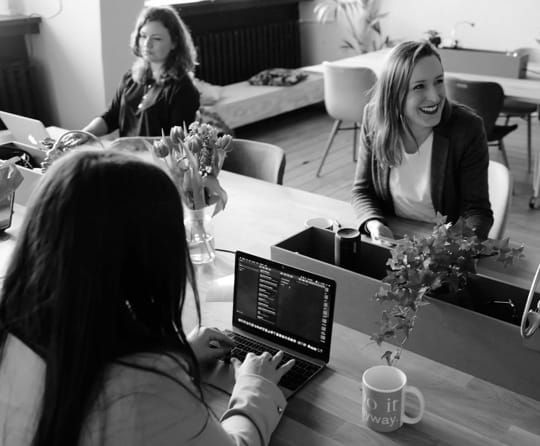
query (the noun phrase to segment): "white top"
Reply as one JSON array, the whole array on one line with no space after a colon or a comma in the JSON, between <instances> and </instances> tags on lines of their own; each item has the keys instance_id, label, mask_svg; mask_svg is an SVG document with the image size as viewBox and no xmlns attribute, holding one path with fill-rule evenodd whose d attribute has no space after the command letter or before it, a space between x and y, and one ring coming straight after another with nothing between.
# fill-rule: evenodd
<instances>
[{"instance_id":1,"label":"white top","mask_svg":"<svg viewBox=\"0 0 540 446\"><path fill-rule=\"evenodd\" d=\"M427 222L434 222L436 215L433 204L431 194L431 160L433 144L433 133L431 133L421 145L416 153L412 154L408 154L403 149L403 155L402 162L399 166L390 168L390 175L389 184L395 212L397 216L410 219Z\"/></svg>"},{"instance_id":2,"label":"white top","mask_svg":"<svg viewBox=\"0 0 540 446\"><path fill-rule=\"evenodd\" d=\"M185 370L172 358L156 354L138 354L125 359L133 363L154 368L173 376L184 384L187 389L170 379L151 372L121 365L112 365L106 374L104 386L82 430L79 446L160 446L255 445L268 444L271 435L279 421L286 403L282 393L275 384L257 375L242 375L237 381L227 408L220 421L207 411L201 401L192 394L196 390ZM42 396L45 365L37 355L16 337L8 335L0 372L0 444L12 446L29 446L35 430L40 400ZM208 423L203 425L208 414Z\"/></svg>"}]
</instances>

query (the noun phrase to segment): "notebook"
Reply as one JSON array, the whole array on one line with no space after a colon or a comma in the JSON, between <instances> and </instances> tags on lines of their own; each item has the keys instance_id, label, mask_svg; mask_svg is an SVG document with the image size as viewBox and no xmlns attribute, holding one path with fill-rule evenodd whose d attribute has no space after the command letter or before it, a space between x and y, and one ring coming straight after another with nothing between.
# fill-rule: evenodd
<instances>
[{"instance_id":1,"label":"notebook","mask_svg":"<svg viewBox=\"0 0 540 446\"><path fill-rule=\"evenodd\" d=\"M284 363L293 357L296 361L292 370L283 377L279 385L286 398L290 398L319 373L329 362L336 286L334 280L237 250L235 260L232 331L226 331L235 341L236 345L230 354L243 360L246 351L262 352L267 351L273 354L279 350L285 351ZM232 365L225 360L219 360L216 366L203 374L203 381L230 394L234 385L234 371Z\"/></svg>"},{"instance_id":2,"label":"notebook","mask_svg":"<svg viewBox=\"0 0 540 446\"><path fill-rule=\"evenodd\" d=\"M40 141L50 136L47 130L41 121L23 116L1 111L0 112L0 118L13 136L13 140L21 143L28 144L36 148L40 148Z\"/></svg>"}]
</instances>

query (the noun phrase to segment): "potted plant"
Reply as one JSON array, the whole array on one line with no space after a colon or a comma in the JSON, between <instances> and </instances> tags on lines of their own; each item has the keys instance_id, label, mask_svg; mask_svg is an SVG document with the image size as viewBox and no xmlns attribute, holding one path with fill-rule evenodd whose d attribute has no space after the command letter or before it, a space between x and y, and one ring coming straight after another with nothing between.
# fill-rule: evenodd
<instances>
[{"instance_id":1,"label":"potted plant","mask_svg":"<svg viewBox=\"0 0 540 446\"><path fill-rule=\"evenodd\" d=\"M314 8L317 20L322 23L327 23L331 21L344 22L347 32L347 37L343 39L343 43L342 48L362 53L378 50L386 46L391 46L391 42L389 36L383 36L380 20L385 17L388 13L380 13L380 0L321 0Z\"/></svg>"},{"instance_id":2,"label":"potted plant","mask_svg":"<svg viewBox=\"0 0 540 446\"><path fill-rule=\"evenodd\" d=\"M425 237L406 237L397 241L391 249L391 258L387 261L388 270L381 287L374 297L378 301L384 306L379 323L379 330L370 337L379 345L384 341L394 340L397 345L396 351L386 350L381 357L390 365L395 365L400 358L403 347L411 335L421 306L426 305L425 296L441 290L448 295L454 295L464 289L470 278L475 275L478 256L497 255L497 260L503 262L505 267L523 256L523 247L513 248L509 246L509 240L488 240L481 242L471 229L460 219L453 225L446 222L446 217L438 215L437 221L431 234Z\"/></svg>"},{"instance_id":3,"label":"potted plant","mask_svg":"<svg viewBox=\"0 0 540 446\"><path fill-rule=\"evenodd\" d=\"M427 36L427 40L434 46L438 48L442 42L442 39L440 33L436 30L431 30L433 29L426 31L425 33Z\"/></svg>"}]
</instances>

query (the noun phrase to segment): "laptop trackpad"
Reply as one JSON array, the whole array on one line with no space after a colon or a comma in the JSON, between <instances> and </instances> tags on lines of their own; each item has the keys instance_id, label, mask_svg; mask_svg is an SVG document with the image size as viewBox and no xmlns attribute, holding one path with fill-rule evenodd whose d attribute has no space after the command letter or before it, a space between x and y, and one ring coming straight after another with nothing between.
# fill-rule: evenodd
<instances>
[{"instance_id":1,"label":"laptop trackpad","mask_svg":"<svg viewBox=\"0 0 540 446\"><path fill-rule=\"evenodd\" d=\"M218 360L215 367L202 371L202 383L208 384L225 392L231 395L235 382L234 368L231 364Z\"/></svg>"}]
</instances>

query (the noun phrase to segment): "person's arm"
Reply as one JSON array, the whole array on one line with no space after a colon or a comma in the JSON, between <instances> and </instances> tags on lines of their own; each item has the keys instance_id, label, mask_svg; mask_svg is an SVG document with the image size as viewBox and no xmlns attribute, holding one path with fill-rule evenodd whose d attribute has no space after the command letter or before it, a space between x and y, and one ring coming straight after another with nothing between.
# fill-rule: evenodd
<instances>
[{"instance_id":1,"label":"person's arm","mask_svg":"<svg viewBox=\"0 0 540 446\"><path fill-rule=\"evenodd\" d=\"M474 135L469 145L466 149L459 167L459 182L462 193L461 214L467 224L473 228L480 239L486 239L493 222L493 215L489 200L488 177L489 155L487 140L483 124L479 119L471 119L468 123L469 128L473 129Z\"/></svg>"},{"instance_id":2,"label":"person's arm","mask_svg":"<svg viewBox=\"0 0 540 446\"><path fill-rule=\"evenodd\" d=\"M107 124L102 117L95 117L89 124L85 126L82 130L90 133L97 137L103 136L109 133Z\"/></svg>"},{"instance_id":3,"label":"person's arm","mask_svg":"<svg viewBox=\"0 0 540 446\"><path fill-rule=\"evenodd\" d=\"M368 133L368 107L365 107L361 129L357 163L355 173L352 190L352 204L357 220L360 231L369 235L375 239L380 235L387 237L392 237L392 233L386 224L383 212L376 196L373 180L372 169L373 164L371 143Z\"/></svg>"}]
</instances>

